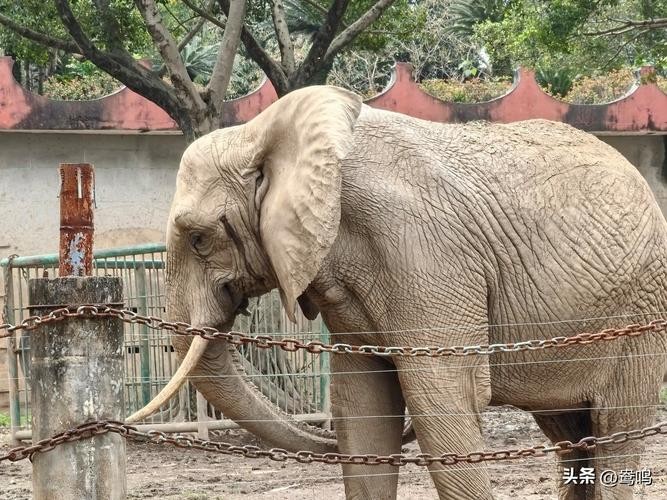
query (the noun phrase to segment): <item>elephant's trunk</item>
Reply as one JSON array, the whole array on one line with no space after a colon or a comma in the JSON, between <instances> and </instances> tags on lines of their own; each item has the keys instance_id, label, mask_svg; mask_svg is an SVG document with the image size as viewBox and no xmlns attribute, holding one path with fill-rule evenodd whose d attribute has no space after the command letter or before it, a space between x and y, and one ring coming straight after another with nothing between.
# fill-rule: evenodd
<instances>
[{"instance_id":1,"label":"elephant's trunk","mask_svg":"<svg viewBox=\"0 0 667 500\"><path fill-rule=\"evenodd\" d=\"M126 420L133 423L154 413L173 396L188 378L207 401L229 418L271 445L292 451L309 450L321 453L335 452L337 447L334 433L298 421L280 410L253 385L242 371L238 352L235 347L224 341L211 342L196 336L191 345L181 365L168 384L153 401ZM180 351L181 345L175 347Z\"/></svg>"},{"instance_id":2,"label":"elephant's trunk","mask_svg":"<svg viewBox=\"0 0 667 500\"><path fill-rule=\"evenodd\" d=\"M269 445L293 451L309 450L321 453L336 452L337 446L334 433L297 421L288 414L282 411L260 392L243 371L240 355L235 347L225 342L211 342L198 364L191 373L191 381L208 402L221 411L224 415L259 437Z\"/></svg>"}]
</instances>

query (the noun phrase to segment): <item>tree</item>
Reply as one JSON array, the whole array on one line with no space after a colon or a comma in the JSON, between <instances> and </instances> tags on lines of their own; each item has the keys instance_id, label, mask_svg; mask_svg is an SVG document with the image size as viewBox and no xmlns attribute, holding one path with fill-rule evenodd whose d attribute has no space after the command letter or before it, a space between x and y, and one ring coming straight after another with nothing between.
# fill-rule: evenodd
<instances>
[{"instance_id":1,"label":"tree","mask_svg":"<svg viewBox=\"0 0 667 500\"><path fill-rule=\"evenodd\" d=\"M489 51L494 62L506 62L503 68L507 71L518 64L534 67L553 74L566 72L588 74L629 65L633 66L650 63L660 68L667 66L667 1L661 0L507 0L499 17L483 20L471 26L473 34ZM460 0L461 3L478 3L483 0Z\"/></svg>"},{"instance_id":2,"label":"tree","mask_svg":"<svg viewBox=\"0 0 667 500\"><path fill-rule=\"evenodd\" d=\"M485 71L487 64L484 56L470 34L461 32L456 27L458 21L457 0L421 0L413 2L413 6L401 20L401 30L393 29L386 35L386 39L381 47L369 47L359 44L355 44L337 59L329 78L330 82L369 96L374 95L386 85L391 73L391 67L395 61L410 62L414 69L414 75L418 81L429 79L464 79L471 76L476 76Z\"/></svg>"},{"instance_id":3,"label":"tree","mask_svg":"<svg viewBox=\"0 0 667 500\"><path fill-rule=\"evenodd\" d=\"M244 0L82 0L75 2L56 0L52 2L0 0L0 24L4 29L3 38L30 42L18 48L34 57L49 51L71 54L89 61L134 91L157 104L175 120L189 141L222 125L223 102L231 79L235 59L240 46L247 57L256 63L271 81L278 94L283 95L300 87L324 82L336 56L349 46L388 10L396 0L332 0L327 4L312 0L301 0L305 4L313 4L324 10L319 26L311 33L300 58L295 50L295 37L290 31L285 8L286 0L260 0L250 3ZM183 49L207 23L220 30L215 59L207 84L203 87L195 84L183 58ZM160 63L159 68L147 67L135 55L155 55ZM259 37L258 25L269 20L273 31L272 37ZM184 11L191 17L183 22L175 22Z\"/></svg>"}]
</instances>

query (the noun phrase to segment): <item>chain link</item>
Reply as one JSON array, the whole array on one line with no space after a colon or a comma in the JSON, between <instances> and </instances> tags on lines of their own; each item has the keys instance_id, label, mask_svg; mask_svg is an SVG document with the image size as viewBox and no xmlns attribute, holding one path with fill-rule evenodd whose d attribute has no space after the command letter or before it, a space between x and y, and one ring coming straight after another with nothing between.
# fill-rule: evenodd
<instances>
[{"instance_id":1,"label":"chain link","mask_svg":"<svg viewBox=\"0 0 667 500\"><path fill-rule=\"evenodd\" d=\"M294 338L286 338L278 340L266 335L249 335L234 331L222 332L210 327L197 327L181 322L170 322L154 316L144 316L127 309L118 309L101 305L83 305L56 309L44 316L30 316L18 324L0 324L0 334L0 338L8 337L18 330L28 331L36 328L43 324L58 322L70 318L115 318L127 323L140 324L155 330L166 330L181 336L198 336L210 340L223 339L235 345L252 345L264 349L276 347L289 352L303 350L315 354L326 352L336 354L359 354L380 356L431 357L486 355L502 352L518 352L576 345L586 345L594 342L613 340L623 337L632 337L665 329L667 325L667 319L658 319L646 324L633 324L618 328L606 329L596 333L582 333L568 337L561 336L547 339L485 345L440 347L429 346L409 347L366 345L361 346L342 343L327 344L317 340L304 342Z\"/></svg>"},{"instance_id":2,"label":"chain link","mask_svg":"<svg viewBox=\"0 0 667 500\"><path fill-rule=\"evenodd\" d=\"M4 461L14 462L33 457L37 453L47 452L64 443L77 441L108 433L115 433L132 442L162 445L168 444L181 448L193 449L227 455L235 455L247 458L267 458L274 461L294 461L305 464L313 463L367 465L372 466L386 464L396 466L404 466L411 464L417 466L429 466L434 464L453 465L460 463L476 464L482 462L512 460L545 456L551 453L562 455L575 450L589 450L601 445L623 443L627 441L644 439L651 436L667 434L667 421L641 429L618 432L607 436L597 437L586 437L575 443L568 441L560 441L549 447L540 445L527 448L473 452L465 454L445 453L440 455L420 454L415 455L397 454L382 456L373 454L355 455L336 453L317 453L310 451L289 452L282 448L263 449L249 445L238 446L229 443L204 440L179 434L172 436L158 430L140 431L135 427L121 422L107 420L90 422L47 439L41 440L30 446L17 447L0 456L0 463Z\"/></svg>"}]
</instances>

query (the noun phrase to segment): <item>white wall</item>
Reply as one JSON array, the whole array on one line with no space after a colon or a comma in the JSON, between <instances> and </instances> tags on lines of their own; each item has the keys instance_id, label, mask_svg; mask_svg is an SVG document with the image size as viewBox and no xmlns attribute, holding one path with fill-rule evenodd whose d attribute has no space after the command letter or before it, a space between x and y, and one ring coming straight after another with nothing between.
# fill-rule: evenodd
<instances>
[{"instance_id":1,"label":"white wall","mask_svg":"<svg viewBox=\"0 0 667 500\"><path fill-rule=\"evenodd\" d=\"M59 186L58 167L61 162L88 162L94 165L96 178L95 249L121 245L164 240L164 230L175 183L175 177L180 157L185 146L184 138L176 135L116 135L0 133L0 257L12 254L28 255L54 252L58 249L59 219Z\"/></svg>"}]
</instances>

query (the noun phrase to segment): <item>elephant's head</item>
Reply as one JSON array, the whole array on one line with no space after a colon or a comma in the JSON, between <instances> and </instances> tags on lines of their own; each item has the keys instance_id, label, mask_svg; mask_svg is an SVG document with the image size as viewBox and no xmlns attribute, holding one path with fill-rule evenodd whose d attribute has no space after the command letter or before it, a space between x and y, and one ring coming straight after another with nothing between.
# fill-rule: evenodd
<instances>
[{"instance_id":1,"label":"elephant's head","mask_svg":"<svg viewBox=\"0 0 667 500\"><path fill-rule=\"evenodd\" d=\"M256 296L278 287L287 315L293 320L297 300L314 277L337 235L340 216L341 175L339 162L351 147L353 127L361 108L361 101L355 94L333 87L312 87L289 94L245 125L218 130L194 142L184 153L178 175L176 192L171 210L167 234L169 262L167 271L170 314L194 324L228 328L247 297Z\"/></svg>"},{"instance_id":2,"label":"elephant's head","mask_svg":"<svg viewBox=\"0 0 667 500\"><path fill-rule=\"evenodd\" d=\"M340 219L341 160L351 148L353 128L361 109L361 99L353 93L334 87L312 87L295 91L278 101L245 125L218 130L195 141L185 150L178 174L176 191L169 218L167 236L167 314L170 320L230 330L236 316L247 304L247 297L257 296L277 287L288 316L293 320L298 300L307 316L317 314L305 299L299 299L316 274L336 238ZM239 380L234 361L235 350L221 341L209 342L198 337L191 345L188 339L176 337L173 343L183 360L179 370L162 393L145 408L130 418L139 421L157 410L180 386L189 374L194 376L192 380L205 397L227 416L236 420L285 419L243 379ZM296 448L304 445L304 441L288 441L268 436L268 440L283 447ZM244 426L262 435L261 425ZM318 447L330 451L331 442Z\"/></svg>"}]
</instances>

